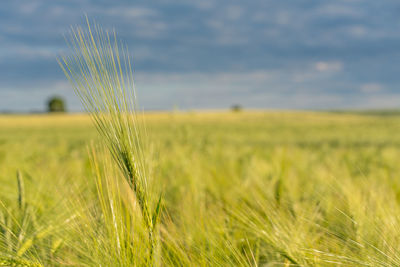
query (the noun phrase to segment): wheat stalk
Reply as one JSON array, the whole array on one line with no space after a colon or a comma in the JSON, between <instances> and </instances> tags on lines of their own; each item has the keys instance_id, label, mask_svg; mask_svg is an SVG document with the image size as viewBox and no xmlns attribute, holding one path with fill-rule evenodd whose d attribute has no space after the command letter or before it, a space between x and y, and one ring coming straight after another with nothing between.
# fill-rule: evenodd
<instances>
[{"instance_id":1,"label":"wheat stalk","mask_svg":"<svg viewBox=\"0 0 400 267\"><path fill-rule=\"evenodd\" d=\"M143 151L141 143L143 134L137 114L137 108L131 64L126 47L118 44L115 32L110 33L95 25L93 28L87 20L87 31L79 27L71 29L71 35L67 42L72 53L59 59L59 63L81 100L85 108L90 114L99 132L104 139L115 161L120 168L134 193L142 215L144 223L148 233L149 245L149 261L153 266L156 241L156 229L160 211L161 196L152 212L149 201L148 179L146 172Z\"/></svg>"}]
</instances>

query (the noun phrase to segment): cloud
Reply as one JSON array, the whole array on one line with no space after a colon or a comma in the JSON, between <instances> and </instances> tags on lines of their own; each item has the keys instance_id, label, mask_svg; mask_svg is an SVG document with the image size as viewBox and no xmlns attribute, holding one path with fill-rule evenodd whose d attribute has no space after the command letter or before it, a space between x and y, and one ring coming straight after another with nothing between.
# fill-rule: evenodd
<instances>
[{"instance_id":1,"label":"cloud","mask_svg":"<svg viewBox=\"0 0 400 267\"><path fill-rule=\"evenodd\" d=\"M126 6L121 6L117 7L113 7L108 9L99 9L98 11L107 15L112 16L121 16L125 17L129 19L146 18L153 17L157 16L157 11L153 9L144 7L140 7L134 6L136 7Z\"/></svg>"},{"instance_id":2,"label":"cloud","mask_svg":"<svg viewBox=\"0 0 400 267\"><path fill-rule=\"evenodd\" d=\"M315 63L315 69L320 72L337 72L342 70L343 68L343 63L339 61L329 61L331 62L324 61L320 61Z\"/></svg>"},{"instance_id":3,"label":"cloud","mask_svg":"<svg viewBox=\"0 0 400 267\"><path fill-rule=\"evenodd\" d=\"M203 0L201 1L195 1L191 4L194 4L197 8L201 9L208 10L214 7L215 7L215 1L213 0Z\"/></svg>"},{"instance_id":4,"label":"cloud","mask_svg":"<svg viewBox=\"0 0 400 267\"><path fill-rule=\"evenodd\" d=\"M359 25L354 25L356 26L351 26L348 28L349 34L351 34L353 36L359 37L363 37L368 33L368 29L367 31L366 27Z\"/></svg>"},{"instance_id":5,"label":"cloud","mask_svg":"<svg viewBox=\"0 0 400 267\"><path fill-rule=\"evenodd\" d=\"M331 1L325 1L328 2L327 4L322 4L317 10L317 11L320 15L327 16L338 17L343 17L358 18L363 17L364 13L362 8L361 10L357 5L352 4L349 0L346 4L329 3Z\"/></svg>"},{"instance_id":6,"label":"cloud","mask_svg":"<svg viewBox=\"0 0 400 267\"><path fill-rule=\"evenodd\" d=\"M377 83L365 83L367 84L362 84L360 88L361 92L366 93L377 93L383 91L383 89L384 89L382 85Z\"/></svg>"},{"instance_id":7,"label":"cloud","mask_svg":"<svg viewBox=\"0 0 400 267\"><path fill-rule=\"evenodd\" d=\"M40 4L39 0L34 2L26 2L20 5L19 8L19 12L22 14L26 15L34 13L38 8Z\"/></svg>"},{"instance_id":8,"label":"cloud","mask_svg":"<svg viewBox=\"0 0 400 267\"><path fill-rule=\"evenodd\" d=\"M5 49L1 49L1 46L0 49L0 60L11 60L16 57L24 58L26 60L36 59L38 58L45 59L54 58L55 60L56 55L56 51L59 50L55 47L45 47L39 46L32 47L24 45L18 45L13 47Z\"/></svg>"},{"instance_id":9,"label":"cloud","mask_svg":"<svg viewBox=\"0 0 400 267\"><path fill-rule=\"evenodd\" d=\"M289 12L286 12L285 11L277 13L276 18L276 23L279 25L286 25L286 26L290 24L292 20L291 21L291 16Z\"/></svg>"},{"instance_id":10,"label":"cloud","mask_svg":"<svg viewBox=\"0 0 400 267\"><path fill-rule=\"evenodd\" d=\"M234 5L226 7L226 9L224 13L226 13L226 17L230 20L237 20L241 18L244 12L243 8L241 6L237 6Z\"/></svg>"}]
</instances>

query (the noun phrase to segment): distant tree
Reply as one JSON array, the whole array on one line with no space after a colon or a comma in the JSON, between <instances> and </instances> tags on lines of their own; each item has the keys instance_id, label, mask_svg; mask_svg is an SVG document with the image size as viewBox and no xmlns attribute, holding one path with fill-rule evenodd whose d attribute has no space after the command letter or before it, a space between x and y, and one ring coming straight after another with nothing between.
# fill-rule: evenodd
<instances>
[{"instance_id":1,"label":"distant tree","mask_svg":"<svg viewBox=\"0 0 400 267\"><path fill-rule=\"evenodd\" d=\"M236 104L232 106L231 109L233 112L238 112L242 111L243 107L238 104Z\"/></svg>"},{"instance_id":2,"label":"distant tree","mask_svg":"<svg viewBox=\"0 0 400 267\"><path fill-rule=\"evenodd\" d=\"M65 100L60 97L53 97L48 100L48 112L66 112Z\"/></svg>"}]
</instances>

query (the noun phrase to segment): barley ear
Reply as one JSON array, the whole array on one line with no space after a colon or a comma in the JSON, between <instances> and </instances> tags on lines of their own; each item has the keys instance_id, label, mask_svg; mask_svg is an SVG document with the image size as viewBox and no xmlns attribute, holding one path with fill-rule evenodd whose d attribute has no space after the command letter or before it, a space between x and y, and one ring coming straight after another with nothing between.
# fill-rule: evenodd
<instances>
[{"instance_id":1,"label":"barley ear","mask_svg":"<svg viewBox=\"0 0 400 267\"><path fill-rule=\"evenodd\" d=\"M162 194L160 194L155 211L152 218L152 222L153 230L155 229L158 223L160 213L161 209L162 199Z\"/></svg>"},{"instance_id":2,"label":"barley ear","mask_svg":"<svg viewBox=\"0 0 400 267\"><path fill-rule=\"evenodd\" d=\"M25 190L24 183L21 171L19 169L17 172L18 194L18 201L19 209L22 211L25 207Z\"/></svg>"}]
</instances>

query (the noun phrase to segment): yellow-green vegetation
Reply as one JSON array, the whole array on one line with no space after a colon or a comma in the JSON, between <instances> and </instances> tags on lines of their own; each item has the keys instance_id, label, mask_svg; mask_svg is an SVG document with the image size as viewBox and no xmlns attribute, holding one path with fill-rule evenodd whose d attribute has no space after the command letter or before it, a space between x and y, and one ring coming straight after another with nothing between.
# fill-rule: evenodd
<instances>
[{"instance_id":1,"label":"yellow-green vegetation","mask_svg":"<svg viewBox=\"0 0 400 267\"><path fill-rule=\"evenodd\" d=\"M154 264L173 266L230 266L235 265L266 266L335 266L340 263L349 266L400 266L398 250L400 246L400 163L400 116L392 115L388 116L302 112L191 112L185 113L145 113L148 144L145 155L148 173L154 192L149 199L153 209L158 200L159 192L163 192L162 206ZM102 146L103 140L87 115L58 115L0 116L0 265L11 266L124 266L148 264L148 239L141 212L123 173L107 150Z\"/></svg>"}]
</instances>

